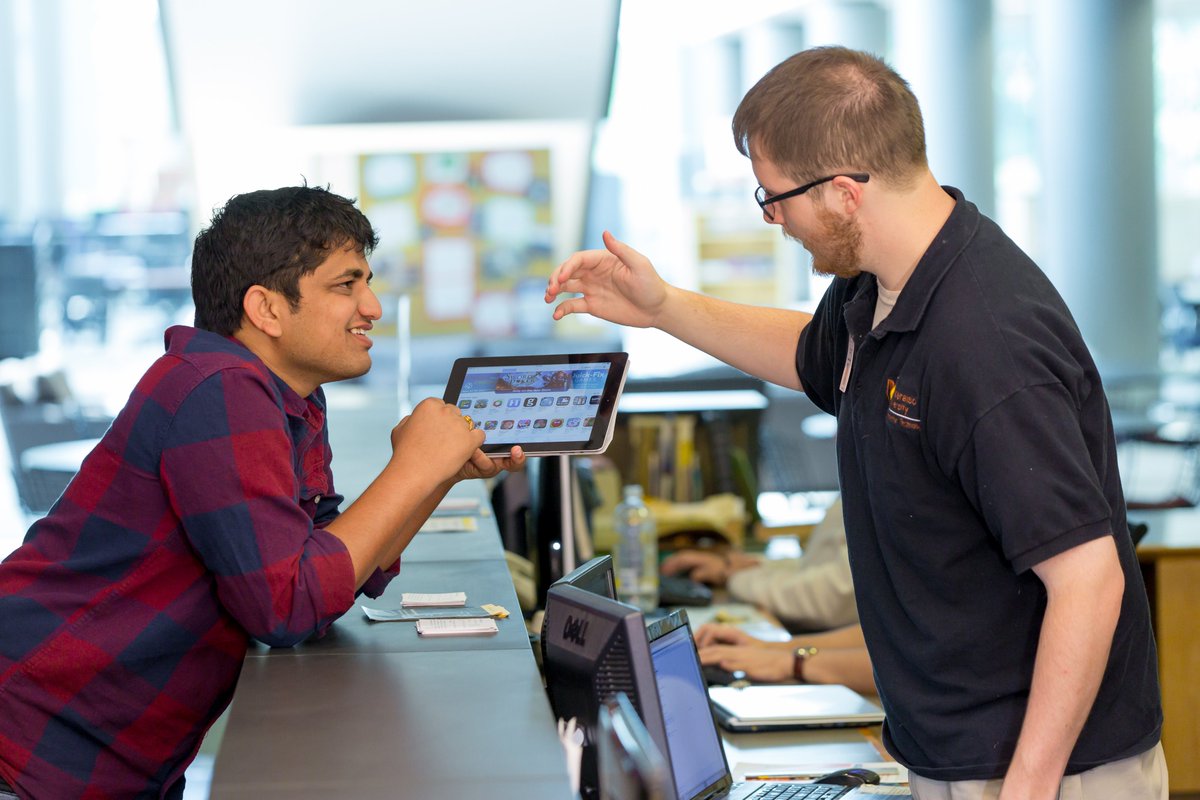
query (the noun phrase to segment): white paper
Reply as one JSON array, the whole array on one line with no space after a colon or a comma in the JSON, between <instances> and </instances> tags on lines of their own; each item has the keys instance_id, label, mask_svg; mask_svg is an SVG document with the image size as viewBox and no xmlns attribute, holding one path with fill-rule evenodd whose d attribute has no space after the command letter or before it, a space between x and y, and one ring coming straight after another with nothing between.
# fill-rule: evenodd
<instances>
[{"instance_id":1,"label":"white paper","mask_svg":"<svg viewBox=\"0 0 1200 800\"><path fill-rule=\"evenodd\" d=\"M466 602L466 592L432 593L413 593L407 592L402 594L402 600L401 605L405 607L434 606L463 606Z\"/></svg>"},{"instance_id":2,"label":"white paper","mask_svg":"<svg viewBox=\"0 0 1200 800\"><path fill-rule=\"evenodd\" d=\"M466 516L431 516L420 528L419 533L469 532L478 531L478 523L474 517Z\"/></svg>"},{"instance_id":3,"label":"white paper","mask_svg":"<svg viewBox=\"0 0 1200 800\"><path fill-rule=\"evenodd\" d=\"M498 628L494 619L489 618L481 619L421 619L416 622L417 634L425 636L449 636L493 634L498 632Z\"/></svg>"},{"instance_id":4,"label":"white paper","mask_svg":"<svg viewBox=\"0 0 1200 800\"><path fill-rule=\"evenodd\" d=\"M463 514L473 512L479 512L483 510L481 502L478 498L472 497L445 497L437 507L435 511L449 513L459 513Z\"/></svg>"}]
</instances>

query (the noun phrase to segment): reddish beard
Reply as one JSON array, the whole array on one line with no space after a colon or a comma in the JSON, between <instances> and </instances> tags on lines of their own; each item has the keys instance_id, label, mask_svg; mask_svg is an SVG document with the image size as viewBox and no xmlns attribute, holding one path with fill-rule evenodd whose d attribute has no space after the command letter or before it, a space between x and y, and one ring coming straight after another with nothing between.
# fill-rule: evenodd
<instances>
[{"instance_id":1,"label":"reddish beard","mask_svg":"<svg viewBox=\"0 0 1200 800\"><path fill-rule=\"evenodd\" d=\"M800 243L812 256L813 274L850 279L860 274L862 232L852 219L840 216L820 206L815 206L814 210L817 221L822 225L823 230L803 241L785 232L786 236Z\"/></svg>"}]
</instances>

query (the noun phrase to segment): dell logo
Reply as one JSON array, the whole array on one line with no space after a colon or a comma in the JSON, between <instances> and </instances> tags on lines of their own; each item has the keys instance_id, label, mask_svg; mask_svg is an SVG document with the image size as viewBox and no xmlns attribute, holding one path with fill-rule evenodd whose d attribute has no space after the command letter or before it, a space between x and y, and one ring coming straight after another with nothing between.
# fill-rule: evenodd
<instances>
[{"instance_id":1,"label":"dell logo","mask_svg":"<svg viewBox=\"0 0 1200 800\"><path fill-rule=\"evenodd\" d=\"M576 619L568 614L563 629L563 638L582 647L586 645L586 633L589 622L585 619Z\"/></svg>"}]
</instances>

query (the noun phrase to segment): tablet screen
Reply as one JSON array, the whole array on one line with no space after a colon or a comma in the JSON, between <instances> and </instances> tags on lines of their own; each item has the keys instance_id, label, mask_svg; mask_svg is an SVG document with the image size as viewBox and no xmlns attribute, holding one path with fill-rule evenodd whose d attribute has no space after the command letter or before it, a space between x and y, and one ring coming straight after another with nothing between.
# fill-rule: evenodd
<instances>
[{"instance_id":1,"label":"tablet screen","mask_svg":"<svg viewBox=\"0 0 1200 800\"><path fill-rule=\"evenodd\" d=\"M627 353L588 353L574 354L463 358L455 361L443 400L456 404L462 414L471 416L486 437L483 451L489 455L506 456L513 445L519 445L530 455L603 452L611 439L617 402L624 384L627 365Z\"/></svg>"}]
</instances>

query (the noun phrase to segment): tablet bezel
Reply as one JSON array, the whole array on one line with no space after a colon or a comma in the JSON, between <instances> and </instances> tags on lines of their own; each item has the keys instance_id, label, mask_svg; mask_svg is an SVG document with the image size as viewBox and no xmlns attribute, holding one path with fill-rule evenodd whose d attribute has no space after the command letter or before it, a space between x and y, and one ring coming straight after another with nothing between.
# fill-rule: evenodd
<instances>
[{"instance_id":1,"label":"tablet bezel","mask_svg":"<svg viewBox=\"0 0 1200 800\"><path fill-rule=\"evenodd\" d=\"M466 357L457 359L453 363L443 398L445 402L457 405L468 370L477 367L509 368L527 366L572 366L603 363L611 364L594 416L595 420L588 436L584 438L553 442L523 442L519 440L501 443L485 443L481 448L484 453L492 457L507 457L514 445L522 447L527 456L574 454L595 454L604 452L611 441L615 425L617 405L624 386L628 367L628 352L605 352L601 353L566 353L505 356ZM460 409L460 413L471 413L470 409Z\"/></svg>"}]
</instances>

